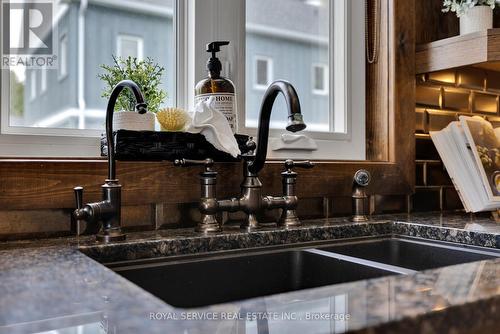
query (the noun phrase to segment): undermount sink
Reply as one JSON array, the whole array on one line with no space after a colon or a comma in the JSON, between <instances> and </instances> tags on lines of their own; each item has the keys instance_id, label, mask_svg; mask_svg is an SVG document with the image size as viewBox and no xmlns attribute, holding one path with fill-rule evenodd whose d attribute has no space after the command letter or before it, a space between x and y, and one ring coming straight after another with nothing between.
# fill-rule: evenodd
<instances>
[{"instance_id":1,"label":"undermount sink","mask_svg":"<svg viewBox=\"0 0 500 334\"><path fill-rule=\"evenodd\" d=\"M471 262L492 259L500 256L500 252L496 250L488 250L465 246L452 245L442 242L429 242L410 240L399 238L390 238L392 239L373 240L345 243L321 248L322 251L330 252L347 256L348 257L339 256L338 259L349 259L349 257L358 258L408 269L418 271Z\"/></svg>"},{"instance_id":2,"label":"undermount sink","mask_svg":"<svg viewBox=\"0 0 500 334\"><path fill-rule=\"evenodd\" d=\"M299 290L390 275L395 273L388 270L358 264L351 262L314 254L307 251L295 250L268 253L192 260L178 262L142 265L117 268L113 268L117 273L148 291L173 306L183 308L198 307Z\"/></svg>"},{"instance_id":3,"label":"undermount sink","mask_svg":"<svg viewBox=\"0 0 500 334\"><path fill-rule=\"evenodd\" d=\"M456 246L441 242L427 242L403 238L383 238L332 242L324 246L312 246L297 245L295 249L257 251L235 254L215 255L202 257L169 259L157 262L109 264L111 269L174 307L185 308L201 307L288 292L397 274L411 274L417 271L500 257L500 251L475 247Z\"/></svg>"}]
</instances>

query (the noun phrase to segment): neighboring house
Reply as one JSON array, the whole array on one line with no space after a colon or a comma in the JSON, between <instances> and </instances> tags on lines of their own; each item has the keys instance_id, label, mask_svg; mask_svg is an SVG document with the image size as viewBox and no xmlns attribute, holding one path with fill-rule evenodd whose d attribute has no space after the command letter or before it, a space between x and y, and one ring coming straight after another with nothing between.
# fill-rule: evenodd
<instances>
[{"instance_id":1,"label":"neighboring house","mask_svg":"<svg viewBox=\"0 0 500 334\"><path fill-rule=\"evenodd\" d=\"M329 69L328 46L329 32L328 11L323 7L319 7L308 4L306 0L248 0L247 4L246 73L246 112L250 117L250 123L257 120L263 94L268 84L277 79L285 79L291 82L297 90L306 123L311 127L315 124L323 124L328 131L329 120L328 105L329 101L328 92ZM271 120L285 124L287 116L283 98L278 97Z\"/></svg>"},{"instance_id":2,"label":"neighboring house","mask_svg":"<svg viewBox=\"0 0 500 334\"><path fill-rule=\"evenodd\" d=\"M60 70L39 70L27 71L25 86L25 124L46 127L91 128L103 128L106 100L101 97L103 84L97 77L101 70L100 64L112 62L111 55L151 57L166 69L165 88L171 97L174 91L173 72L174 56L170 49L173 44L173 0L88 0L88 6L83 16L85 21L83 54L84 66L83 77L78 74L79 62L82 58L78 50L80 1L67 0L67 9L58 22ZM328 11L322 7L312 6L305 0L247 0L247 18L246 109L251 123L257 119L263 94L268 85L275 79L286 79L293 83L298 91L306 123L327 126L329 122L328 103L328 84L329 80L328 57ZM279 97L272 120L284 121L286 112L283 106L284 101ZM315 18L313 22L308 18Z\"/></svg>"}]
</instances>

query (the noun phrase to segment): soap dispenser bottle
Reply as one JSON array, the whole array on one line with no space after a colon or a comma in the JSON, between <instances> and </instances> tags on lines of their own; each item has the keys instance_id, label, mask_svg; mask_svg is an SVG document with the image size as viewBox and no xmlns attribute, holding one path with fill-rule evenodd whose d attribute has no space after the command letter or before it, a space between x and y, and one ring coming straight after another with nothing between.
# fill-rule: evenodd
<instances>
[{"instance_id":1,"label":"soap dispenser bottle","mask_svg":"<svg viewBox=\"0 0 500 334\"><path fill-rule=\"evenodd\" d=\"M235 95L235 88L233 83L228 79L221 76L222 65L217 56L221 46L229 45L229 41L215 41L206 45L206 51L212 54L207 63L208 77L198 82L195 88L195 104L208 99L213 96L215 97L215 108L225 115L234 134L237 130L236 102Z\"/></svg>"}]
</instances>

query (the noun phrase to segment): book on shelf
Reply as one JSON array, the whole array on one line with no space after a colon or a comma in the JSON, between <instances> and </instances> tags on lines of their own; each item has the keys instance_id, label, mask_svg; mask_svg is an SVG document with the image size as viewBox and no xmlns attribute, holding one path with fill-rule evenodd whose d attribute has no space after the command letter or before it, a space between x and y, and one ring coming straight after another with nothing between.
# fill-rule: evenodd
<instances>
[{"instance_id":1,"label":"book on shelf","mask_svg":"<svg viewBox=\"0 0 500 334\"><path fill-rule=\"evenodd\" d=\"M459 116L459 121L451 122L445 129L438 131L434 131L430 133L433 142L456 189L467 212L491 211L500 208L500 128L493 128L492 124L480 117Z\"/></svg>"}]
</instances>

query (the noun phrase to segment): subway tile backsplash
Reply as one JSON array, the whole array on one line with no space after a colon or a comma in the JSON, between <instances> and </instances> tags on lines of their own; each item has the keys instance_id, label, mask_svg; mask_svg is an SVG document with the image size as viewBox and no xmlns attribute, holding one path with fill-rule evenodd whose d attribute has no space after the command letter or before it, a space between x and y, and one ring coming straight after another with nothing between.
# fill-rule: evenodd
<instances>
[{"instance_id":1,"label":"subway tile backsplash","mask_svg":"<svg viewBox=\"0 0 500 334\"><path fill-rule=\"evenodd\" d=\"M429 136L429 131L437 131L445 127L452 121L457 120L459 115L476 116L483 117L490 121L495 127L500 126L500 72L471 67L442 71L417 76L416 117L416 190L409 202L409 211L459 210L463 209L460 199L439 157Z\"/></svg>"}]
</instances>

